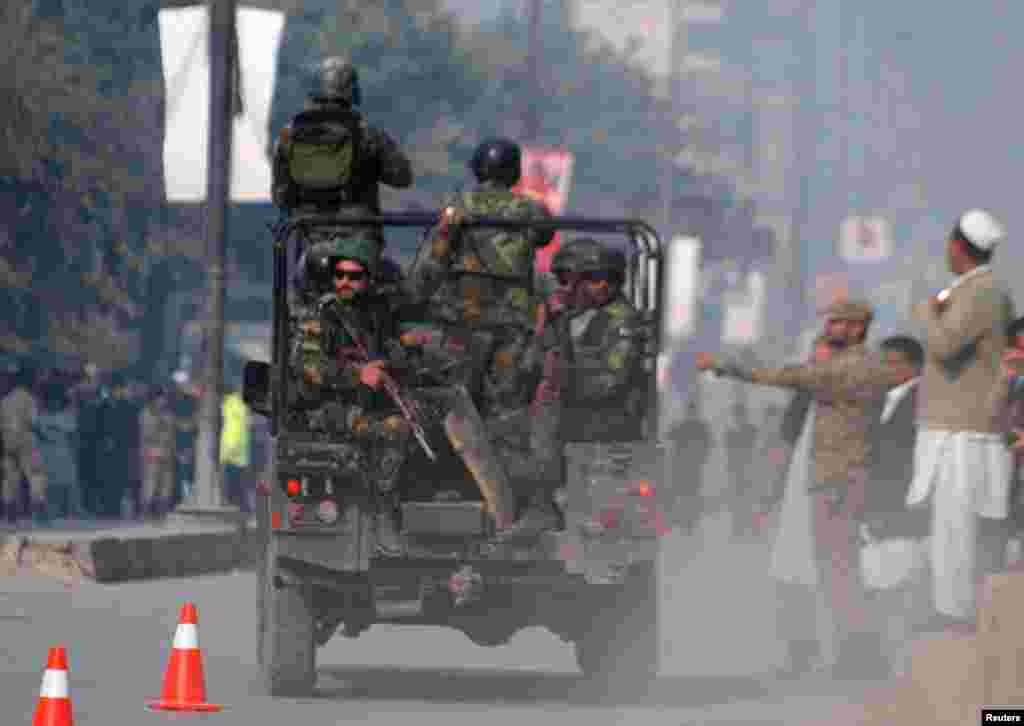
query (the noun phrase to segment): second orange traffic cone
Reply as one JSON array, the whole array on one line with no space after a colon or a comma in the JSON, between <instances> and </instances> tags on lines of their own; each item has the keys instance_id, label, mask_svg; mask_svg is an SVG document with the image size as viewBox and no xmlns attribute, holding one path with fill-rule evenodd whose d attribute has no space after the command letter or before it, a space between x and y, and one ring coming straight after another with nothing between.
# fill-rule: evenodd
<instances>
[{"instance_id":1,"label":"second orange traffic cone","mask_svg":"<svg viewBox=\"0 0 1024 726\"><path fill-rule=\"evenodd\" d=\"M49 650L47 663L42 680L39 699L32 726L73 726L72 706L69 695L67 658L64 646L57 646Z\"/></svg>"},{"instance_id":2,"label":"second orange traffic cone","mask_svg":"<svg viewBox=\"0 0 1024 726\"><path fill-rule=\"evenodd\" d=\"M198 625L196 609L192 603L186 603L182 609L165 675L162 697L158 700L148 702L148 708L156 710L205 712L220 711L222 706L206 702L205 681L202 662L202 656L198 641Z\"/></svg>"}]
</instances>

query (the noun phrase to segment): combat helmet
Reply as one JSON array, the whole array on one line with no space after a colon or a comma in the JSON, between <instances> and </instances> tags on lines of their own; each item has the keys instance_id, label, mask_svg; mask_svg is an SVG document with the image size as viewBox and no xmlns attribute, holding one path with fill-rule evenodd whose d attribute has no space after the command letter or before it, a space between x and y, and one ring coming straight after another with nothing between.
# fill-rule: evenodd
<instances>
[{"instance_id":1,"label":"combat helmet","mask_svg":"<svg viewBox=\"0 0 1024 726\"><path fill-rule=\"evenodd\" d=\"M378 247L377 242L366 235L338 233L328 239L314 244L304 253L305 267L304 276L307 284L313 287L318 292L324 292L330 289L333 266L341 259L350 259L361 263L371 276L375 274L378 260Z\"/></svg>"},{"instance_id":2,"label":"combat helmet","mask_svg":"<svg viewBox=\"0 0 1024 726\"><path fill-rule=\"evenodd\" d=\"M591 238L578 238L562 246L552 259L551 270L555 275L571 273L609 272L620 281L624 279L627 265L626 255L620 250L609 247Z\"/></svg>"},{"instance_id":3,"label":"combat helmet","mask_svg":"<svg viewBox=\"0 0 1024 726\"><path fill-rule=\"evenodd\" d=\"M521 153L519 145L509 140L501 138L494 138L485 141L478 146L470 161L469 166L479 182L492 180L497 181L509 187L513 186L519 181L521 173Z\"/></svg>"},{"instance_id":4,"label":"combat helmet","mask_svg":"<svg viewBox=\"0 0 1024 726\"><path fill-rule=\"evenodd\" d=\"M344 58L337 56L332 56L324 59L319 66L312 91L312 95L319 100L342 103L353 107L361 104L361 92L358 72L354 65Z\"/></svg>"}]
</instances>

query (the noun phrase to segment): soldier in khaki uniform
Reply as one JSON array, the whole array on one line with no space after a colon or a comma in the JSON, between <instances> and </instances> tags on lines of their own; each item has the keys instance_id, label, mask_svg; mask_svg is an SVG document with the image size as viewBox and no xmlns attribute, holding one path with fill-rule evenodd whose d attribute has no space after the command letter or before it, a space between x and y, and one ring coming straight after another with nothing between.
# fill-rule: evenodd
<instances>
[{"instance_id":1,"label":"soldier in khaki uniform","mask_svg":"<svg viewBox=\"0 0 1024 726\"><path fill-rule=\"evenodd\" d=\"M813 530L820 582L825 588L835 620L838 665L852 665L853 648L865 641L854 640L857 635L866 634L862 593L856 561L859 524L863 513L865 486L866 438L872 400L881 396L886 388L901 383L902 371L886 367L881 357L866 350L864 342L874 312L866 303L844 301L834 304L829 311L830 322L836 337L833 343L844 341L829 361L776 368L749 368L707 353L698 354L697 368L759 384L808 389L814 394L818 405L813 442L814 458L813 485L810 489L813 497Z\"/></svg>"},{"instance_id":2,"label":"soldier in khaki uniform","mask_svg":"<svg viewBox=\"0 0 1024 726\"><path fill-rule=\"evenodd\" d=\"M0 403L0 431L4 444L3 486L0 494L3 498L8 521L12 524L16 522L18 493L22 478L29 479L32 515L37 524L46 520L47 476L36 443L34 427L38 413L38 405L32 390L35 382L35 373L31 368L22 367L15 377L14 388Z\"/></svg>"},{"instance_id":3,"label":"soldier in khaki uniform","mask_svg":"<svg viewBox=\"0 0 1024 726\"><path fill-rule=\"evenodd\" d=\"M176 430L175 421L170 410L167 391L161 386L145 406L140 417L140 430L142 461L142 488L139 505L140 513L155 517L163 516L172 508L175 489L175 448Z\"/></svg>"}]
</instances>

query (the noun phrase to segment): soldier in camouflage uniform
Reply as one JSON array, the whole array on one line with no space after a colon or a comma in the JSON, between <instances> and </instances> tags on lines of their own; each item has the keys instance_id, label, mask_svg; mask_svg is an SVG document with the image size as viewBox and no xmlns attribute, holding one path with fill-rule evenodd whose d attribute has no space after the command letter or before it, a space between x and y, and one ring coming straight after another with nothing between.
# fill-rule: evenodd
<instances>
[{"instance_id":1,"label":"soldier in camouflage uniform","mask_svg":"<svg viewBox=\"0 0 1024 726\"><path fill-rule=\"evenodd\" d=\"M469 216L506 218L527 221L548 218L548 212L539 203L510 191L520 176L521 158L519 146L498 138L482 143L469 164L479 183L475 190L454 196L445 207L450 216L428 235L410 270L407 287L410 298L425 305L430 322L440 327L436 346L456 364L453 370L453 381L467 387L486 424L492 441L516 486L535 477L530 461L528 406L536 380L522 374L537 367L532 357L532 330L538 302L535 293L534 264L537 250L550 242L554 230L477 228L460 230L459 222ZM512 511L499 513L498 529L510 527L515 515Z\"/></svg>"},{"instance_id":2,"label":"soldier in camouflage uniform","mask_svg":"<svg viewBox=\"0 0 1024 726\"><path fill-rule=\"evenodd\" d=\"M175 440L176 436L175 423L170 407L169 391L161 385L153 393L141 412L140 421L140 431L142 483L139 499L139 516L161 517L173 509L175 491Z\"/></svg>"},{"instance_id":3,"label":"soldier in camouflage uniform","mask_svg":"<svg viewBox=\"0 0 1024 726\"><path fill-rule=\"evenodd\" d=\"M396 188L409 188L414 180L410 161L388 133L367 123L364 117L354 109L360 104L360 90L357 70L349 63L339 57L329 57L321 64L317 90L309 97L307 108L282 129L273 152L272 198L275 205L290 214L322 212L358 216L373 216L381 213L379 184L383 183ZM382 229L373 228L374 238L378 245L377 255L385 244ZM296 178L296 171L308 176L302 184Z\"/></svg>"},{"instance_id":4,"label":"soldier in camouflage uniform","mask_svg":"<svg viewBox=\"0 0 1024 726\"><path fill-rule=\"evenodd\" d=\"M640 366L642 349L638 313L622 292L626 269L626 255L591 239L582 237L563 246L552 260L552 269L561 287L549 297L536 327L543 354L543 372L532 403L532 448L543 473L521 526L532 529L551 528L557 520L553 503L553 490L563 481L562 445L568 442L629 441L642 438L641 424L646 393Z\"/></svg>"},{"instance_id":5,"label":"soldier in camouflage uniform","mask_svg":"<svg viewBox=\"0 0 1024 726\"><path fill-rule=\"evenodd\" d=\"M355 434L365 452L359 464L365 473L377 504L377 551L383 556L399 556L402 552L398 523L398 504L396 487L401 467L406 458L410 430L393 403L381 389L386 373L387 344L398 340L396 315L387 298L372 294L371 282L376 262L376 252L372 238L339 236L326 243L320 243L309 250L315 261L326 259L326 268L332 276L332 291L321 296L316 305L317 326L308 325L303 330L304 368L315 385L316 410L310 412L310 428L316 431Z\"/></svg>"},{"instance_id":6,"label":"soldier in camouflage uniform","mask_svg":"<svg viewBox=\"0 0 1024 726\"><path fill-rule=\"evenodd\" d=\"M17 519L18 496L22 478L29 480L32 518L38 525L47 522L47 495L48 477L37 443L35 427L38 410L38 404L34 392L36 378L34 369L26 365L16 372L14 387L0 402L0 434L4 442L3 484L0 494L3 499L8 522L14 524Z\"/></svg>"},{"instance_id":7,"label":"soldier in camouflage uniform","mask_svg":"<svg viewBox=\"0 0 1024 726\"><path fill-rule=\"evenodd\" d=\"M415 371L423 366L417 354L420 340L416 335L398 335L407 310L402 304L404 299L387 286L371 290L370 276L376 273L372 241L361 238L339 238L310 250L326 257L333 276L334 291L322 296L318 304L320 354L315 362L310 360L307 337L306 367L317 369L322 392L319 409L311 413L312 429L353 432L365 443L367 455L364 462L379 505L377 520L377 548L382 555L395 556L403 553L398 526L398 492L395 488L410 445L410 423L402 417L396 401L382 388L397 367ZM415 400L408 390L400 393L403 402L415 412L433 414L444 419L444 429L453 447L477 481L491 514L504 509L510 489L504 470L490 447L482 421L466 389L456 385L446 390L417 391Z\"/></svg>"},{"instance_id":8,"label":"soldier in camouflage uniform","mask_svg":"<svg viewBox=\"0 0 1024 726\"><path fill-rule=\"evenodd\" d=\"M820 581L824 586L835 618L838 667L855 666L857 651L871 642L861 637L866 635L862 592L857 565L859 526L863 513L865 489L866 434L874 399L881 397L886 389L901 382L902 371L886 366L878 354L868 352L863 343L874 312L867 303L844 301L834 304L829 311L830 343L836 350L829 361L774 368L751 368L704 352L697 355L698 368L754 383L810 390L818 402L813 442L814 451L813 528Z\"/></svg>"}]
</instances>

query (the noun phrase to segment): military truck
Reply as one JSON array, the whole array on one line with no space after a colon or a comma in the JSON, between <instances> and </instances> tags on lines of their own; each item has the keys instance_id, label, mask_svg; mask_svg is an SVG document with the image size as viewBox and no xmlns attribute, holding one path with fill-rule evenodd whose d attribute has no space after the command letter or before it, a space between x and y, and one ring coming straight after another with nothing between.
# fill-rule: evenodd
<instances>
[{"instance_id":1,"label":"military truck","mask_svg":"<svg viewBox=\"0 0 1024 726\"><path fill-rule=\"evenodd\" d=\"M402 532L406 545L404 557L375 558L372 493L343 474L355 444L341 437L310 433L289 412L289 355L296 329L289 291L293 267L306 240L340 222L329 215L313 215L279 224L273 234L274 279L272 361L245 363L243 397L254 411L269 418L273 446L267 490L260 506L263 557L259 572L259 657L266 691L275 696L310 694L316 681L316 652L338 632L355 638L375 624L443 626L460 630L477 645L502 645L522 628L541 625L574 647L581 672L610 686L619 679L645 680L657 673L659 652L657 559L663 512L672 499L665 476L665 447L658 441L656 365L660 329L661 243L654 229L640 220L557 217L533 222L483 218L465 220L465 226L508 228L535 226L582 234L612 236L628 248L627 294L643 317L644 382L648 400L643 440L566 444L566 480L558 498L565 526L559 531L488 548L489 523L478 487L443 435L428 432L437 459L432 461L413 443L403 474ZM420 227L424 232L439 222L440 212L343 219L344 226ZM455 500L438 500L438 491L460 493Z\"/></svg>"}]
</instances>

